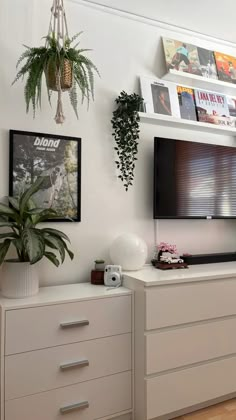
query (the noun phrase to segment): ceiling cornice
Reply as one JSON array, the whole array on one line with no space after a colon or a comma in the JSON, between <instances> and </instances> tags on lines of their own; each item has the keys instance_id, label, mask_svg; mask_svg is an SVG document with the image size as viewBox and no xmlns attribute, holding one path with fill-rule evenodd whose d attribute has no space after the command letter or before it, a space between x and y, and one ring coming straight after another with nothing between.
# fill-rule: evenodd
<instances>
[{"instance_id":1,"label":"ceiling cornice","mask_svg":"<svg viewBox=\"0 0 236 420\"><path fill-rule=\"evenodd\" d=\"M182 27L157 20L153 19L137 14L133 13L117 8L102 4L92 0L67 0L68 1L80 5L87 7L93 8L110 14L117 15L121 17L146 24L151 26L155 26L161 28L177 33L184 34L191 36L195 36L200 39L207 40L226 46L236 48L236 43L226 40L204 34L200 32L190 30L184 27Z\"/></svg>"}]
</instances>

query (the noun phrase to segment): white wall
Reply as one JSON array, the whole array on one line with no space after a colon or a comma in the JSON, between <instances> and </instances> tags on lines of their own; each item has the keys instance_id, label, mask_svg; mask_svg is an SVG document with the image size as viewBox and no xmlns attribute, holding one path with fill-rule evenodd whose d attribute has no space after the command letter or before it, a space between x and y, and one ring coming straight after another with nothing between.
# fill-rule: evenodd
<instances>
[{"instance_id":1,"label":"white wall","mask_svg":"<svg viewBox=\"0 0 236 420\"><path fill-rule=\"evenodd\" d=\"M104 257L108 262L108 249L113 239L120 233L129 231L137 233L147 241L151 256L156 230L152 217L152 191L153 139L154 135L228 144L235 144L231 138L206 135L142 124L139 154L134 188L127 193L116 178L110 122L115 98L123 89L130 93L138 89L138 74L157 76L162 66L160 39L161 35L181 38L181 33L167 29L132 20L72 1L65 1L71 34L84 30L81 40L81 46L95 49L90 55L100 70L102 78L96 80L96 100L87 113L86 106L80 108L80 120L76 120L67 100L65 107L67 119L63 127L58 127L53 121L55 109L51 109L47 103L45 91L42 111L38 113L34 121L31 115L26 115L23 94L23 83L10 87L15 74L15 63L22 50L22 44L39 45L41 37L47 33L49 18L50 0L29 0L13 1L1 0L0 13L0 47L1 51L0 88L0 196L8 194L8 129L17 129L82 137L82 222L75 224L57 224L57 228L62 229L71 237L73 250L76 256L74 262L67 261L61 268L56 269L47 262L39 263L41 284L67 283L88 280L94 259ZM236 244L234 231L235 223L231 221L160 221L157 227L157 240L168 240L176 243L181 251L198 252L235 250ZM215 48L215 43L209 39L205 41L193 37L193 41L203 46ZM236 49L219 42L219 49L236 55ZM186 31L182 36L183 39L190 40Z\"/></svg>"}]
</instances>

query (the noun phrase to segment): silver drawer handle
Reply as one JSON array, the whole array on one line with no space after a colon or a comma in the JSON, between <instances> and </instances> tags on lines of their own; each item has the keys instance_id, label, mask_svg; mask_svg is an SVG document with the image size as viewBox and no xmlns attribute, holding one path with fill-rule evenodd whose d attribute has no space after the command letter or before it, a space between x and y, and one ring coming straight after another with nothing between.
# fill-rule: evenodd
<instances>
[{"instance_id":1,"label":"silver drawer handle","mask_svg":"<svg viewBox=\"0 0 236 420\"><path fill-rule=\"evenodd\" d=\"M68 328L84 326L89 325L89 321L87 320L80 320L78 321L74 321L62 323L61 322L60 327L64 329Z\"/></svg>"},{"instance_id":2,"label":"silver drawer handle","mask_svg":"<svg viewBox=\"0 0 236 420\"><path fill-rule=\"evenodd\" d=\"M79 403L78 403L67 406L60 408L60 413L63 414L67 414L72 412L73 411L79 410L82 409L87 408L89 407L89 403L88 401L84 401Z\"/></svg>"},{"instance_id":3,"label":"silver drawer handle","mask_svg":"<svg viewBox=\"0 0 236 420\"><path fill-rule=\"evenodd\" d=\"M60 369L63 370L71 369L77 367L82 367L89 366L89 361L87 360L78 360L80 361L76 361L68 363L67 363L60 365Z\"/></svg>"}]
</instances>

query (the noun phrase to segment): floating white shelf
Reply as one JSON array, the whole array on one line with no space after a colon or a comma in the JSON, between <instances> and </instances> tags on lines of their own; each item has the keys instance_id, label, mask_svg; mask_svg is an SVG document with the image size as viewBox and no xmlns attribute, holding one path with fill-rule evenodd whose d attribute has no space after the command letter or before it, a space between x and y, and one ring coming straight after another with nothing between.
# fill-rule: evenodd
<instances>
[{"instance_id":1,"label":"floating white shelf","mask_svg":"<svg viewBox=\"0 0 236 420\"><path fill-rule=\"evenodd\" d=\"M205 78L201 76L183 72L171 69L162 77L162 79L170 81L180 85L182 84L185 85L190 86L193 88L198 88L207 90L211 91L215 91L232 96L236 96L236 84L233 84L218 80L217 79Z\"/></svg>"},{"instance_id":2,"label":"floating white shelf","mask_svg":"<svg viewBox=\"0 0 236 420\"><path fill-rule=\"evenodd\" d=\"M159 125L191 130L198 131L208 132L222 135L235 136L236 138L236 128L227 126L217 125L184 119L178 118L157 114L153 114L149 113L139 112L140 120L142 122Z\"/></svg>"}]
</instances>

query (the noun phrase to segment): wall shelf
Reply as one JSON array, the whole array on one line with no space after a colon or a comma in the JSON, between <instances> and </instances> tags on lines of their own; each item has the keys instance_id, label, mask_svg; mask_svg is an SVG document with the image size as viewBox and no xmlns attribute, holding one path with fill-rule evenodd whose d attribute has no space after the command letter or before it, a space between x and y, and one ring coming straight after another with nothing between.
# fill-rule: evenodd
<instances>
[{"instance_id":1,"label":"wall shelf","mask_svg":"<svg viewBox=\"0 0 236 420\"><path fill-rule=\"evenodd\" d=\"M232 136L236 136L236 128L234 127L210 124L196 121L182 119L158 114L154 114L139 112L140 120L141 122L171 127L190 130L207 132L215 134Z\"/></svg>"},{"instance_id":2,"label":"wall shelf","mask_svg":"<svg viewBox=\"0 0 236 420\"><path fill-rule=\"evenodd\" d=\"M163 80L167 80L175 83L181 85L181 84L189 86L193 88L206 89L204 90L215 91L227 95L236 96L236 84L229 83L219 80L209 78L205 78L201 76L183 72L174 69L170 69L162 78Z\"/></svg>"}]
</instances>

